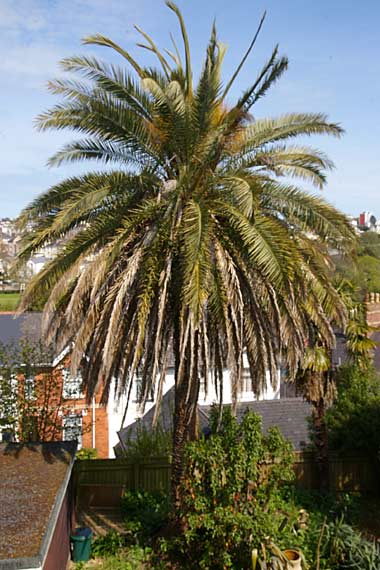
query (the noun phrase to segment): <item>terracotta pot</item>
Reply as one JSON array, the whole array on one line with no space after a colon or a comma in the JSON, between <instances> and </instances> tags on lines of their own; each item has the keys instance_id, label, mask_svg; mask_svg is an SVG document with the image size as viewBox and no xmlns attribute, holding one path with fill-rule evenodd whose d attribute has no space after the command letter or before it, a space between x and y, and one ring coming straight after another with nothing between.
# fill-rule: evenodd
<instances>
[{"instance_id":1,"label":"terracotta pot","mask_svg":"<svg viewBox=\"0 0 380 570\"><path fill-rule=\"evenodd\" d=\"M296 570L302 570L302 568L301 561L302 563L301 557L298 551L291 549L287 549L283 551L283 552L288 561L288 565L289 569Z\"/></svg>"}]
</instances>

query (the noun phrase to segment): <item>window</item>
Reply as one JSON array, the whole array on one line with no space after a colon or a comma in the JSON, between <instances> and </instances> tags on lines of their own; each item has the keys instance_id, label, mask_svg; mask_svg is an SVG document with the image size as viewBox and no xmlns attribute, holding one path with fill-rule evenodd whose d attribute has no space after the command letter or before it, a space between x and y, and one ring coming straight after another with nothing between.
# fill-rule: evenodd
<instances>
[{"instance_id":1,"label":"window","mask_svg":"<svg viewBox=\"0 0 380 570\"><path fill-rule=\"evenodd\" d=\"M133 403L140 403L143 395L142 390L143 389L142 384L142 380L141 376L136 376L134 382L134 394ZM154 400L153 387L151 387L148 393L146 402L153 402Z\"/></svg>"},{"instance_id":2,"label":"window","mask_svg":"<svg viewBox=\"0 0 380 570\"><path fill-rule=\"evenodd\" d=\"M241 380L241 389L243 393L250 392L252 392L252 381L249 367L244 367L242 371Z\"/></svg>"},{"instance_id":3,"label":"window","mask_svg":"<svg viewBox=\"0 0 380 570\"><path fill-rule=\"evenodd\" d=\"M0 442L5 443L10 443L14 441L15 441L13 429L5 427L1 427L0 430Z\"/></svg>"},{"instance_id":4,"label":"window","mask_svg":"<svg viewBox=\"0 0 380 570\"><path fill-rule=\"evenodd\" d=\"M30 376L25 378L24 383L24 395L25 399L30 400L34 398L35 394L35 380L34 376Z\"/></svg>"},{"instance_id":5,"label":"window","mask_svg":"<svg viewBox=\"0 0 380 570\"><path fill-rule=\"evenodd\" d=\"M68 399L77 399L83 397L82 388L82 376L79 372L76 376L72 376L69 368L63 368L62 372L63 378L63 388L62 390L63 398Z\"/></svg>"},{"instance_id":6,"label":"window","mask_svg":"<svg viewBox=\"0 0 380 570\"><path fill-rule=\"evenodd\" d=\"M63 417L63 423L62 421L63 429L63 441L71 441L76 440L78 443L78 449L81 449L82 445L82 416L78 414L70 414Z\"/></svg>"}]
</instances>

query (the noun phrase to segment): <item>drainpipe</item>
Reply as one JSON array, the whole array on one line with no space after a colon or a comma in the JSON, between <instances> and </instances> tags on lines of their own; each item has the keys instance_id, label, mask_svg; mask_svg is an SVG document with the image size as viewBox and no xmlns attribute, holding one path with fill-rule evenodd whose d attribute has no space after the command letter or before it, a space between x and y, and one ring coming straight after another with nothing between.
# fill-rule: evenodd
<instances>
[{"instance_id":1,"label":"drainpipe","mask_svg":"<svg viewBox=\"0 0 380 570\"><path fill-rule=\"evenodd\" d=\"M92 447L95 448L96 448L96 438L95 413L95 397L93 397L92 400Z\"/></svg>"}]
</instances>

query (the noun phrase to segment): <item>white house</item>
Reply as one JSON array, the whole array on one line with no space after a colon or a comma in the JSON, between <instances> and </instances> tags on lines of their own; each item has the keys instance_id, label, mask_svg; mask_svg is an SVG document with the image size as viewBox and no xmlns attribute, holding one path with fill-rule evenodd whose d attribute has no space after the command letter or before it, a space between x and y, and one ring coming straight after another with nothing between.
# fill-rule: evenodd
<instances>
[{"instance_id":1,"label":"white house","mask_svg":"<svg viewBox=\"0 0 380 570\"><path fill-rule=\"evenodd\" d=\"M137 383L135 383L132 389L132 394L130 402L127 406L127 399L124 395L118 403L113 385L110 391L108 406L109 430L109 449L113 450L115 446L119 443L119 436L118 432L132 424L150 410L155 404L155 398L148 402L143 410L137 402L136 395L136 389ZM278 371L278 377L277 386L274 390L270 385L268 373L267 389L260 396L256 396L251 389L251 379L247 361L244 362L245 367L243 373L243 384L239 400L242 404L251 402L254 400L276 400L280 398L280 371ZM219 399L211 382L206 396L205 390L201 390L198 402L200 406L210 406L214 403L219 402ZM232 404L230 375L227 369L224 373L223 392L223 404ZM174 368L168 368L163 393L166 394L174 385ZM126 405L127 411L123 422L123 417Z\"/></svg>"}]
</instances>

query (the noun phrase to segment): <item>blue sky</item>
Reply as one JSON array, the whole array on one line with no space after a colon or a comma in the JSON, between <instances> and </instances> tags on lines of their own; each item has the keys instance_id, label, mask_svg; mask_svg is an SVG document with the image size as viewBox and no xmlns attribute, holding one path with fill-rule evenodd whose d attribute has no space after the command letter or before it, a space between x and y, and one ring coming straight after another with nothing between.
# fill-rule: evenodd
<instances>
[{"instance_id":1,"label":"blue sky","mask_svg":"<svg viewBox=\"0 0 380 570\"><path fill-rule=\"evenodd\" d=\"M280 43L280 51L288 56L290 61L289 71L256 108L255 116L268 116L294 111L322 111L345 128L347 134L340 140L320 137L309 142L328 153L335 163L337 169L329 175L327 188L323 191L326 198L347 213L356 214L366 209L380 216L380 168L378 139L380 131L380 53L379 40L380 2L376 0L229 0L177 0L186 20L192 46L192 56L196 68L200 66L213 18L216 16L219 38L229 46L225 62L225 77L229 76L249 43L263 11L267 9L267 18L257 45L231 95L231 99L250 83L276 43ZM61 74L57 63L61 58L78 53L93 53L110 61L111 51L80 45L80 38L99 31L121 43L148 64L150 55L134 46L138 38L132 26L136 23L151 35L161 47L170 47L169 31L179 34L175 17L160 0L0 0L0 194L1 200L0 217L17 215L28 202L51 185L73 173L97 167L93 165L48 169L45 162L63 143L74 138L70 133L38 133L33 126L35 116L59 100L46 92L46 80Z\"/></svg>"}]
</instances>

